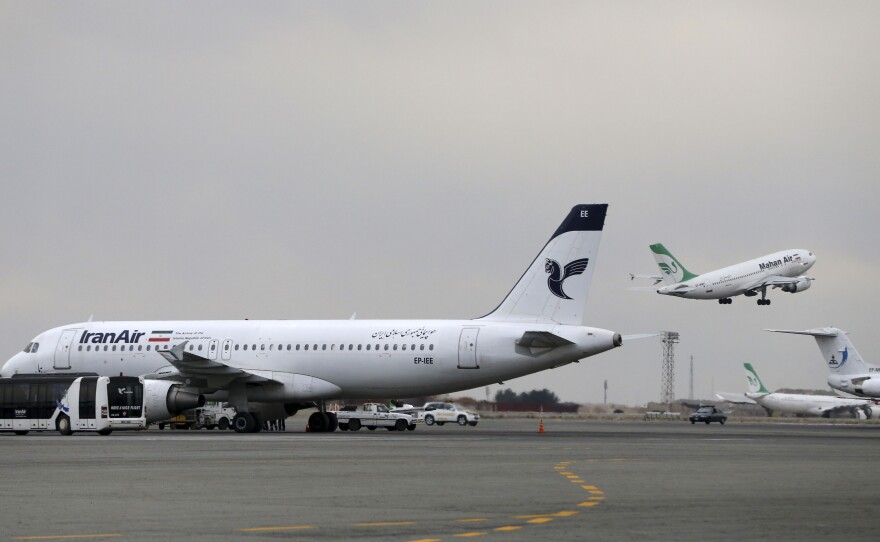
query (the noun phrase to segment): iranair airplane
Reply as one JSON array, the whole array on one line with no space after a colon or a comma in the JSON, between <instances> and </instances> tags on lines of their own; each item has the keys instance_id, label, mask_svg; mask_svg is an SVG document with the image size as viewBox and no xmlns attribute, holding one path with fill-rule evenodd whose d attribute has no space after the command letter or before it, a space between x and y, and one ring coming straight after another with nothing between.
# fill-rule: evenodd
<instances>
[{"instance_id":1,"label":"iranair airplane","mask_svg":"<svg viewBox=\"0 0 880 542\"><path fill-rule=\"evenodd\" d=\"M772 393L767 390L754 369L750 363L744 363L749 391L743 395L720 392L715 395L721 399L731 403L748 404L757 404L764 408L770 416L774 412L788 413L800 416L815 416L828 418L837 413L848 413L861 418L871 418L873 413L873 403L868 399L847 398L831 396L781 393Z\"/></svg>"},{"instance_id":2,"label":"iranair airplane","mask_svg":"<svg viewBox=\"0 0 880 542\"><path fill-rule=\"evenodd\" d=\"M863 397L880 398L880 367L865 362L850 340L846 332L832 327L799 331L769 329L765 331L814 336L830 371L827 382L833 389Z\"/></svg>"},{"instance_id":3,"label":"iranair airplane","mask_svg":"<svg viewBox=\"0 0 880 542\"><path fill-rule=\"evenodd\" d=\"M665 285L658 289L656 293L691 299L717 299L720 304L732 304L732 296L743 295L750 297L762 295L757 301L757 305L768 305L772 302L766 296L768 288L780 288L785 292L793 293L805 291L811 286L812 279L802 274L812 267L816 260L812 252L801 249L792 249L782 251L706 273L698 275L688 271L661 243L650 245L662 275L631 275L632 278L650 278L655 280L655 285L663 281Z\"/></svg>"},{"instance_id":4,"label":"iranair airplane","mask_svg":"<svg viewBox=\"0 0 880 542\"><path fill-rule=\"evenodd\" d=\"M28 373L96 373L102 375L143 375L184 386L183 392L231 402L238 412L232 424L238 432L259 431L261 420L291 415L299 409L319 407L308 419L311 431L335 430L335 416L322 408L326 399L408 397L441 394L487 385L575 362L622 345L621 334L584 325L586 303L607 209L606 203L575 206L499 306L486 316L469 320L212 321L145 321L89 322L61 326L41 333L3 366L0 376Z\"/></svg>"}]
</instances>

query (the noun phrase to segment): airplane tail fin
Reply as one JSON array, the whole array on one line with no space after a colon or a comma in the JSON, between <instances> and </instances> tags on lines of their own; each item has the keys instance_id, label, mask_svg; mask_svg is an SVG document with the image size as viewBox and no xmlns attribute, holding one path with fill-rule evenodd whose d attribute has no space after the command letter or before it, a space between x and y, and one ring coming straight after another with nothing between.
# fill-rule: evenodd
<instances>
[{"instance_id":1,"label":"airplane tail fin","mask_svg":"<svg viewBox=\"0 0 880 542\"><path fill-rule=\"evenodd\" d=\"M750 363L744 363L748 384L748 389L750 393L770 393L763 384L755 370Z\"/></svg>"},{"instance_id":2,"label":"airplane tail fin","mask_svg":"<svg viewBox=\"0 0 880 542\"><path fill-rule=\"evenodd\" d=\"M668 284L672 284L692 279L697 276L686 269L666 248L662 243L657 243L650 246L662 274L664 283Z\"/></svg>"},{"instance_id":3,"label":"airplane tail fin","mask_svg":"<svg viewBox=\"0 0 880 542\"><path fill-rule=\"evenodd\" d=\"M831 372L842 375L868 373L871 368L878 367L865 362L849 338L846 332L832 327L799 331L770 329L766 331L804 335L809 335L814 337Z\"/></svg>"},{"instance_id":4,"label":"airplane tail fin","mask_svg":"<svg viewBox=\"0 0 880 542\"><path fill-rule=\"evenodd\" d=\"M480 319L497 321L547 323L578 325L584 324L584 314L608 204L582 204L573 207L556 231L507 296L495 310Z\"/></svg>"}]
</instances>

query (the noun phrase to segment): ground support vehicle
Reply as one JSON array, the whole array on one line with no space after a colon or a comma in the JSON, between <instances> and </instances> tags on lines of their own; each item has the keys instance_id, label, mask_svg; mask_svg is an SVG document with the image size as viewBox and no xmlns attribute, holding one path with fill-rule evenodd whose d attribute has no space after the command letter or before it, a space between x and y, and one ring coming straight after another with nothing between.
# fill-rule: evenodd
<instances>
[{"instance_id":1,"label":"ground support vehicle","mask_svg":"<svg viewBox=\"0 0 880 542\"><path fill-rule=\"evenodd\" d=\"M334 413L338 421L338 427L342 430L356 431L363 427L374 430L379 427L384 427L389 430L415 430L417 421L411 415L389 411L386 405L378 403L366 403L358 407L345 407Z\"/></svg>"},{"instance_id":2,"label":"ground support vehicle","mask_svg":"<svg viewBox=\"0 0 880 542\"><path fill-rule=\"evenodd\" d=\"M432 425L436 424L441 426L448 422L455 423L461 426L476 426L480 419L479 414L454 403L440 402L428 402L422 407L411 410L416 416L424 420L425 425ZM406 413L408 409L395 409Z\"/></svg>"},{"instance_id":3,"label":"ground support vehicle","mask_svg":"<svg viewBox=\"0 0 880 542\"><path fill-rule=\"evenodd\" d=\"M16 375L10 378L0 379L0 431L12 431L20 435L33 431L57 430L63 435L69 435L76 431L93 431L105 436L115 430L138 430L146 428L145 390L143 377L109 377L41 374L37 375Z\"/></svg>"},{"instance_id":4,"label":"ground support vehicle","mask_svg":"<svg viewBox=\"0 0 880 542\"><path fill-rule=\"evenodd\" d=\"M726 422L727 418L726 414L718 408L712 405L703 405L695 412L690 415L689 420L693 425L697 422L702 422L709 424L712 422L718 422L723 425Z\"/></svg>"}]
</instances>

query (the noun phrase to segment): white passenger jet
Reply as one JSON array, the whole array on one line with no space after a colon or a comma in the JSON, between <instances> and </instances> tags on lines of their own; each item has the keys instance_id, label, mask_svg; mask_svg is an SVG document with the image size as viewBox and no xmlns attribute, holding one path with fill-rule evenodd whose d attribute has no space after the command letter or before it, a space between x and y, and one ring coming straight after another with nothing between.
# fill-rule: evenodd
<instances>
[{"instance_id":1,"label":"white passenger jet","mask_svg":"<svg viewBox=\"0 0 880 542\"><path fill-rule=\"evenodd\" d=\"M798 416L813 416L829 418L836 413L849 413L856 417L871 418L873 413L872 408L873 404L871 400L820 395L778 393L770 392L765 387L750 363L744 363L749 391L743 395L720 392L715 395L719 398L728 402L742 404L757 404L764 408L770 416L774 412L794 414Z\"/></svg>"},{"instance_id":2,"label":"white passenger jet","mask_svg":"<svg viewBox=\"0 0 880 542\"><path fill-rule=\"evenodd\" d=\"M833 327L798 331L769 329L765 331L813 336L830 370L827 382L833 389L863 397L880 398L880 367L865 362L850 340L846 332Z\"/></svg>"},{"instance_id":3,"label":"white passenger jet","mask_svg":"<svg viewBox=\"0 0 880 542\"><path fill-rule=\"evenodd\" d=\"M183 383L188 391L231 402L238 412L232 424L238 432L258 431L262 420L293 414L297 409L320 407L308 420L311 431L335 430L335 417L323 411L324 400L352 398L397 398L440 394L478 387L568 364L622 345L620 333L584 326L585 308L607 208L607 204L575 205L501 304L488 315L473 320L209 321L149 321L85 322L58 327L39 334L27 347L4 364L0 377L21 373L72 372L117 375L144 375Z\"/></svg>"},{"instance_id":4,"label":"white passenger jet","mask_svg":"<svg viewBox=\"0 0 880 542\"><path fill-rule=\"evenodd\" d=\"M731 296L744 295L750 298L760 293L761 298L757 300L757 305L768 305L772 302L766 298L767 288L780 288L785 292L794 293L803 291L809 288L813 279L803 275L815 263L816 259L812 252L801 249L792 249L782 251L699 275L689 272L661 243L650 245L662 275L631 275L631 278L650 278L655 280L655 285L661 282L667 284L656 291L660 294L693 299L717 299L720 304L732 304Z\"/></svg>"}]
</instances>

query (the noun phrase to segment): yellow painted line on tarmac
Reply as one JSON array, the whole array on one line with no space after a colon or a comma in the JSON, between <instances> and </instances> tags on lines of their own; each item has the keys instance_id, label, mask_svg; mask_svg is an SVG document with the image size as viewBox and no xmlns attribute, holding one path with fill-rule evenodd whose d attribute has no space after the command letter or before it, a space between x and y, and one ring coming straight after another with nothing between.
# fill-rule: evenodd
<instances>
[{"instance_id":1,"label":"yellow painted line on tarmac","mask_svg":"<svg viewBox=\"0 0 880 542\"><path fill-rule=\"evenodd\" d=\"M503 527L498 527L493 530L498 531L508 532L511 531L519 530L523 527L519 526L501 526Z\"/></svg>"},{"instance_id":2,"label":"yellow painted line on tarmac","mask_svg":"<svg viewBox=\"0 0 880 542\"><path fill-rule=\"evenodd\" d=\"M469 532L467 533L462 533L454 535L456 537L462 537L460 538L469 537L473 537L484 536L488 534L487 532Z\"/></svg>"},{"instance_id":3,"label":"yellow painted line on tarmac","mask_svg":"<svg viewBox=\"0 0 880 542\"><path fill-rule=\"evenodd\" d=\"M442 540L440 539L416 539L408 542L442 542Z\"/></svg>"},{"instance_id":4,"label":"yellow painted line on tarmac","mask_svg":"<svg viewBox=\"0 0 880 542\"><path fill-rule=\"evenodd\" d=\"M402 522L380 522L360 523L356 523L352 526L359 527L374 527L397 526L404 526L415 525L417 522L407 521Z\"/></svg>"},{"instance_id":5,"label":"yellow painted line on tarmac","mask_svg":"<svg viewBox=\"0 0 880 542\"><path fill-rule=\"evenodd\" d=\"M593 500L605 500L605 497L603 496L592 496L588 499Z\"/></svg>"},{"instance_id":6,"label":"yellow painted line on tarmac","mask_svg":"<svg viewBox=\"0 0 880 542\"><path fill-rule=\"evenodd\" d=\"M118 533L105 533L103 534L87 534L65 535L52 535L30 536L21 536L13 537L13 540L51 540L74 539L91 539L98 538L121 537L125 535Z\"/></svg>"},{"instance_id":7,"label":"yellow painted line on tarmac","mask_svg":"<svg viewBox=\"0 0 880 542\"><path fill-rule=\"evenodd\" d=\"M535 518L527 521L527 523L534 524L540 524L547 523L554 520L552 519L554 518L546 517L538 517L540 518Z\"/></svg>"},{"instance_id":8,"label":"yellow painted line on tarmac","mask_svg":"<svg viewBox=\"0 0 880 542\"><path fill-rule=\"evenodd\" d=\"M470 523L483 522L488 521L488 518L462 518L464 519L459 519L455 520L456 522L463 523Z\"/></svg>"},{"instance_id":9,"label":"yellow painted line on tarmac","mask_svg":"<svg viewBox=\"0 0 880 542\"><path fill-rule=\"evenodd\" d=\"M311 525L297 525L295 526L280 526L258 527L238 529L239 532L262 532L283 531L298 530L311 529L315 527Z\"/></svg>"},{"instance_id":10,"label":"yellow painted line on tarmac","mask_svg":"<svg viewBox=\"0 0 880 542\"><path fill-rule=\"evenodd\" d=\"M585 501L587 502L582 502L577 505L577 506L582 507L590 507L595 506L599 504L599 502L595 501Z\"/></svg>"}]
</instances>

